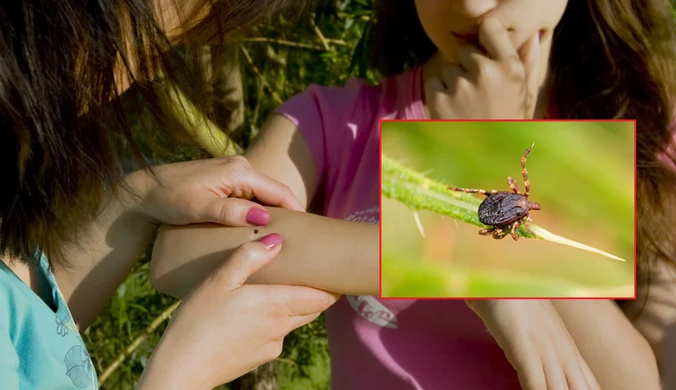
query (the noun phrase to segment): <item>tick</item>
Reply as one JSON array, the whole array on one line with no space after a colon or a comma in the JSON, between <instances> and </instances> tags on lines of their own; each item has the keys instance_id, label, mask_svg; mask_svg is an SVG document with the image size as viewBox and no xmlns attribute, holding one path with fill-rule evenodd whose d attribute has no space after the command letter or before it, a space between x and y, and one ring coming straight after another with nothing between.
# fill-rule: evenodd
<instances>
[{"instance_id":1,"label":"tick","mask_svg":"<svg viewBox=\"0 0 676 390\"><path fill-rule=\"evenodd\" d=\"M526 164L526 158L535 144L527 149L521 158L522 173L525 187L525 191L522 195L519 191L518 185L512 177L508 177L508 184L513 192L491 190L490 192L483 190L448 187L451 191L460 191L468 193L478 193L486 197L479 207L478 212L479 221L490 228L486 229L481 229L478 234L485 235L491 234L494 239L502 239L509 233L516 242L520 238L516 233L516 229L525 221L525 229L532 234L534 234L529 227L532 222L530 214L530 210L541 210L540 203L529 201L528 199L530 192L530 184L527 173Z\"/></svg>"}]
</instances>

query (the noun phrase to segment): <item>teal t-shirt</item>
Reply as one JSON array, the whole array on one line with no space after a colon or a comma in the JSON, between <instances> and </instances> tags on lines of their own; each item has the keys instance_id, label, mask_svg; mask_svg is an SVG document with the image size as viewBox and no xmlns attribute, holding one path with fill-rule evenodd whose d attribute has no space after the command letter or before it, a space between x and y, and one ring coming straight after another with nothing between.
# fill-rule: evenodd
<instances>
[{"instance_id":1,"label":"teal t-shirt","mask_svg":"<svg viewBox=\"0 0 676 390\"><path fill-rule=\"evenodd\" d=\"M45 256L40 256L40 267L51 289L52 307L50 307L12 272L4 263L0 260L0 389L6 390L31 389L47 390L54 389L98 389L96 373L85 345L75 325L70 312L50 270Z\"/></svg>"}]
</instances>

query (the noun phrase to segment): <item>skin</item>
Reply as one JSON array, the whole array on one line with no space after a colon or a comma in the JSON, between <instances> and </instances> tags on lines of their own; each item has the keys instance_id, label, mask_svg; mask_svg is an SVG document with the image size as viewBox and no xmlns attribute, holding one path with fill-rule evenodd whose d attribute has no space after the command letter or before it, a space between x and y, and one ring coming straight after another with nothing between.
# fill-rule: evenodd
<instances>
[{"instance_id":1,"label":"skin","mask_svg":"<svg viewBox=\"0 0 676 390\"><path fill-rule=\"evenodd\" d=\"M567 0L558 0L543 2L536 0L453 0L440 3L433 0L415 0L420 21L428 36L440 51L424 65L424 71L426 104L429 115L436 118L483 119L522 119L540 117L545 114L546 102L546 86L546 66L551 48L553 32L565 9ZM479 34L469 40L457 38L454 34ZM525 110L524 101L529 103Z\"/></svg>"},{"instance_id":2,"label":"skin","mask_svg":"<svg viewBox=\"0 0 676 390\"><path fill-rule=\"evenodd\" d=\"M259 242L246 244L225 262L221 263L207 279L189 293L175 312L138 385L137 389L210 389L233 380L260 365L277 357L282 352L284 336L294 329L313 321L324 309L336 301L338 297L316 289L287 286L243 286L249 275L270 263L279 252L283 244L270 248ZM171 342L177 339L188 340L183 343ZM181 321L186 318L197 319L192 321Z\"/></svg>"},{"instance_id":3,"label":"skin","mask_svg":"<svg viewBox=\"0 0 676 390\"><path fill-rule=\"evenodd\" d=\"M447 1L441 10L438 3L431 0L415 0L421 22L430 39L437 45L439 51L424 67L426 103L429 115L436 119L523 119L542 118L547 111L547 67L552 41L552 34L565 9L567 1L507 0ZM529 301L476 301L467 303L482 319L498 340L508 357L518 356L518 351L528 350L532 359L510 359L518 373L522 386L529 389L539 388L545 381L547 388L594 388L585 367L587 363L603 388L624 389L660 387L656 360L648 341L611 301L577 302L552 301L548 305L557 310L544 309L540 303ZM541 339L536 332L526 336L519 330L528 329L531 323L546 324L549 337ZM478 44L456 39L451 33L479 32Z\"/></svg>"},{"instance_id":4,"label":"skin","mask_svg":"<svg viewBox=\"0 0 676 390\"><path fill-rule=\"evenodd\" d=\"M198 224L186 226L163 226L154 245L151 266L151 281L159 291L181 298L187 294L193 286L211 274L212 270L243 243L256 240L272 232L278 232L285 240L284 248L273 262L252 275L247 282L251 284L265 284L270 283L313 287L342 294L359 295L378 295L379 281L379 233L376 226L333 219L305 213L270 207L271 222L266 226L257 228L258 234L250 227L228 227L212 224Z\"/></svg>"},{"instance_id":5,"label":"skin","mask_svg":"<svg viewBox=\"0 0 676 390\"><path fill-rule=\"evenodd\" d=\"M565 9L566 1L512 0L451 0L443 2L432 0L417 0L416 4L423 27L440 51L424 65L426 110L430 118L463 119L542 118L547 111L547 67L553 32ZM673 323L676 311L671 303L659 309L653 295L645 314L635 327L612 301L467 301L468 306L482 319L514 366L524 389L595 389L599 387L613 389L659 389L660 385L654 350L663 352L660 356L660 365L671 362L664 358L666 324ZM291 122L274 114L263 128L257 142L245 155L256 169L287 184L305 208L314 196L318 183L310 151ZM174 261L174 267L196 258L177 245L175 240L166 239L161 262ZM221 251L237 245L229 236L235 230L219 227L220 234L202 240L195 235L192 248L209 245L211 240L224 240ZM478 45L455 39L451 33L479 32ZM326 254L353 244L352 237L346 236L327 247ZM299 248L297 252L289 254L289 274L296 271L293 261L302 262L303 251ZM267 276L257 275L257 282L279 283L286 277L271 273ZM335 280L331 284L349 283L339 266L331 270ZM298 268L305 282L321 287L307 269ZM303 241L303 232L284 232L287 241L297 233ZM179 228L166 232L187 234L189 228ZM171 254L179 250L184 257L172 259ZM314 242L305 239L304 245L313 249ZM359 268L351 270L350 277L360 273ZM648 320L652 314L665 321ZM367 269L370 264L350 263ZM163 288L159 280L155 280L159 289ZM666 294L665 285L659 287Z\"/></svg>"},{"instance_id":6,"label":"skin","mask_svg":"<svg viewBox=\"0 0 676 390\"><path fill-rule=\"evenodd\" d=\"M160 224L220 223L235 226L254 226L246 221L248 213L253 208L265 210L260 204L250 201L255 197L259 202L299 211L303 210L288 187L253 171L246 158L234 157L165 165L155 168L156 178L143 170L126 176L124 184L132 191L103 200L98 218L83 229L85 233L74 243L65 244L63 253L71 267L54 267L55 278L80 331L84 331L107 303L111 296L153 239ZM338 299L338 295L307 287L289 286L241 286L249 275L273 260L281 247L281 240L275 248L264 240L240 246L217 264L211 276L198 285L179 306L144 372L139 389L209 389L239 377L257 366L278 356L281 351L283 338L288 332L313 320ZM3 256L2 261L30 288L45 301L49 300L49 291L39 269L21 260ZM121 91L131 84L122 71L116 71L116 82ZM170 40L182 31L169 24L164 26L171 29Z\"/></svg>"}]
</instances>

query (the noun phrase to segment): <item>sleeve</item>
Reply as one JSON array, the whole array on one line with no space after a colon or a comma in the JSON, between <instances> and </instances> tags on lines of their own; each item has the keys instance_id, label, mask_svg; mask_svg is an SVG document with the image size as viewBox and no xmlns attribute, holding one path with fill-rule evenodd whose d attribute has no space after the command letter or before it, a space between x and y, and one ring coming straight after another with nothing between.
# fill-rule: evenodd
<instances>
[{"instance_id":1,"label":"sleeve","mask_svg":"<svg viewBox=\"0 0 676 390\"><path fill-rule=\"evenodd\" d=\"M313 156L318 176L319 183L322 183L326 176L326 168L325 164L326 158L326 130L325 125L326 121L322 111L322 87L313 85L304 91L292 97L277 108L276 112L283 115L293 123L298 129L310 149Z\"/></svg>"},{"instance_id":2,"label":"sleeve","mask_svg":"<svg viewBox=\"0 0 676 390\"><path fill-rule=\"evenodd\" d=\"M0 328L0 389L7 390L18 390L19 386L17 368L18 370L18 357L15 349L12 343L7 330L1 327Z\"/></svg>"},{"instance_id":3,"label":"sleeve","mask_svg":"<svg viewBox=\"0 0 676 390\"><path fill-rule=\"evenodd\" d=\"M294 96L279 107L276 112L283 115L295 125L308 145L314 158L320 185L333 182L340 171L342 165L346 164L351 155L350 151L353 147L356 128L361 117L353 115L367 86L363 80L357 79L351 79L344 87L325 87L317 85L312 85L302 92Z\"/></svg>"}]
</instances>

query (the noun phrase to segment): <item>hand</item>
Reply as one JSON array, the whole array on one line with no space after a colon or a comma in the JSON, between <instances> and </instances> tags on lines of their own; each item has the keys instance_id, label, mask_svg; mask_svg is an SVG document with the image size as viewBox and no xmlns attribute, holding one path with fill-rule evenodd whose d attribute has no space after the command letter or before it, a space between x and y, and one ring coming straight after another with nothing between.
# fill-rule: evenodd
<instances>
[{"instance_id":1,"label":"hand","mask_svg":"<svg viewBox=\"0 0 676 390\"><path fill-rule=\"evenodd\" d=\"M243 285L249 276L270 262L280 251L281 237L275 233L255 242L244 244L219 268L188 294L179 306L172 318L139 383L140 389L210 389L233 380L262 364L278 357L282 350L283 338L291 331L312 321L337 300L337 295L307 287L272 285Z\"/></svg>"},{"instance_id":2,"label":"hand","mask_svg":"<svg viewBox=\"0 0 676 390\"><path fill-rule=\"evenodd\" d=\"M483 301L466 301L467 305L479 316L505 353L505 355L517 372L522 388L527 390L546 389L550 390L567 389L579 390L600 389L599 384L585 361L579 352L575 343L552 304L546 300L487 300Z\"/></svg>"},{"instance_id":3,"label":"hand","mask_svg":"<svg viewBox=\"0 0 676 390\"><path fill-rule=\"evenodd\" d=\"M269 218L267 211L260 205L249 200L254 198L265 204L300 211L304 210L293 194L290 188L268 177L255 172L244 156L217 158L177 163L164 165L154 168L157 179L148 171L135 172L128 177L128 182L142 197L135 210L155 224L164 223L175 225L183 225L193 223L217 223L232 226L266 225ZM253 208L257 210L250 213Z\"/></svg>"},{"instance_id":4,"label":"hand","mask_svg":"<svg viewBox=\"0 0 676 390\"><path fill-rule=\"evenodd\" d=\"M523 48L523 60L511 41L507 31L497 19L487 18L479 26L479 41L487 53L469 43L458 48L459 64L452 64L442 70L442 79L434 77L427 80L425 90L427 104L433 119L532 119L535 111L539 86L539 33L535 33L526 43Z\"/></svg>"}]
</instances>

